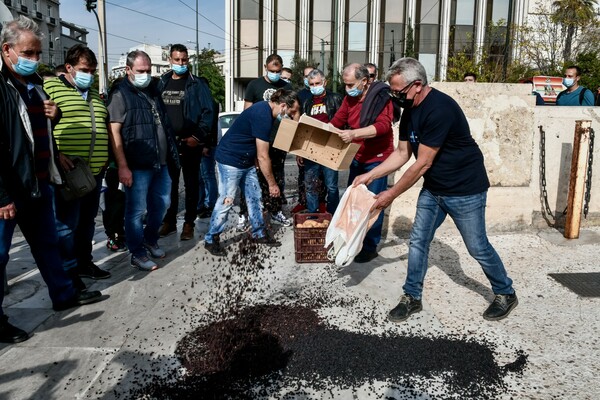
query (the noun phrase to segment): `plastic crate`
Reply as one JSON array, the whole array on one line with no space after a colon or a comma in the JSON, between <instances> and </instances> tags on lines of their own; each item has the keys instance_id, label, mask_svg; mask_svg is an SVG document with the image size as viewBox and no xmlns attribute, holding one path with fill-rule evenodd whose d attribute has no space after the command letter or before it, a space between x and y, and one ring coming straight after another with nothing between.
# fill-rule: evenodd
<instances>
[{"instance_id":1,"label":"plastic crate","mask_svg":"<svg viewBox=\"0 0 600 400\"><path fill-rule=\"evenodd\" d=\"M320 223L326 220L331 221L332 215L328 213L298 213L294 215L294 233L295 255L295 261L298 263L324 263L329 262L327 255L328 249L324 247L327 227L317 228L298 228L297 225L302 224L309 219L314 220Z\"/></svg>"}]
</instances>

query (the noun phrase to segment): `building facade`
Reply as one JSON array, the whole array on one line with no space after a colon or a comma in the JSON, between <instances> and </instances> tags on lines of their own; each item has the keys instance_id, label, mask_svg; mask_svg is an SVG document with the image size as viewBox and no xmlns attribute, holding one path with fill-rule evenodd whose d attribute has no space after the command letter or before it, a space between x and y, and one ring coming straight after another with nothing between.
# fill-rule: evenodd
<instances>
[{"instance_id":1,"label":"building facade","mask_svg":"<svg viewBox=\"0 0 600 400\"><path fill-rule=\"evenodd\" d=\"M57 64L60 63L64 63L66 56L67 51L73 46L79 44L87 46L87 34L89 33L85 28L81 27L69 22L67 22L61 19L60 24L61 24L60 47L62 48L61 61L56 60Z\"/></svg>"},{"instance_id":2,"label":"building facade","mask_svg":"<svg viewBox=\"0 0 600 400\"><path fill-rule=\"evenodd\" d=\"M303 58L312 59L325 71L339 71L343 65L349 62L373 62L385 70L394 60L405 55L407 39L413 38L415 53L433 79L445 80L448 55L463 50L468 52L481 46L485 41L492 42L493 55L501 57L511 57L510 43L505 39L508 26L524 24L530 0L290 0L226 0L226 64L225 68L228 99L226 103L226 109L234 109L242 98L247 82L263 74L264 61L269 54L276 53L282 56L285 65L289 65L296 53ZM490 37L490 26L494 26L494 37Z\"/></svg>"}]
</instances>

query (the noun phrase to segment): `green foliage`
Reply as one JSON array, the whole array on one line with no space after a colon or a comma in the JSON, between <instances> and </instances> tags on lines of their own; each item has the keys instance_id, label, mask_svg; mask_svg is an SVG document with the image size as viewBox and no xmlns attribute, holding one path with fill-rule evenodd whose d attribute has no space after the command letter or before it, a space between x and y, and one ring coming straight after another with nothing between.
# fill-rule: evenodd
<instances>
[{"instance_id":1,"label":"green foliage","mask_svg":"<svg viewBox=\"0 0 600 400\"><path fill-rule=\"evenodd\" d=\"M197 75L203 77L208 80L209 87L214 98L222 107L224 107L225 101L225 79L215 62L214 58L218 54L215 50L203 48L197 60L198 71Z\"/></svg>"},{"instance_id":2,"label":"green foliage","mask_svg":"<svg viewBox=\"0 0 600 400\"><path fill-rule=\"evenodd\" d=\"M296 90L300 90L304 88L304 70L306 67L310 67L322 69L314 59L305 59L301 57L297 54L295 54L292 60L290 67L292 70L292 87Z\"/></svg>"},{"instance_id":3,"label":"green foliage","mask_svg":"<svg viewBox=\"0 0 600 400\"><path fill-rule=\"evenodd\" d=\"M417 58L417 53L415 52L414 37L414 32L410 18L407 25L406 42L404 54L404 57L408 57Z\"/></svg>"},{"instance_id":4,"label":"green foliage","mask_svg":"<svg viewBox=\"0 0 600 400\"><path fill-rule=\"evenodd\" d=\"M577 55L576 64L582 69L582 74L579 83L595 92L598 87L600 87L600 59L598 53L586 53Z\"/></svg>"},{"instance_id":5,"label":"green foliage","mask_svg":"<svg viewBox=\"0 0 600 400\"><path fill-rule=\"evenodd\" d=\"M572 48L576 38L578 30L583 28L594 20L595 12L594 8L597 4L597 0L555 0L552 5L554 11L551 18L552 22L561 25L562 29L562 37L564 38L563 59L568 60L571 58Z\"/></svg>"}]
</instances>

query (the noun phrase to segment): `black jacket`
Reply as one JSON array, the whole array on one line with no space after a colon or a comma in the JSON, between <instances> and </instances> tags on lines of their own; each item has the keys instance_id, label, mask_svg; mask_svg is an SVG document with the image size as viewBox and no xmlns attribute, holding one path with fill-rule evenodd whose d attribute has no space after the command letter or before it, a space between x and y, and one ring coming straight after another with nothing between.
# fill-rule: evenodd
<instances>
[{"instance_id":1,"label":"black jacket","mask_svg":"<svg viewBox=\"0 0 600 400\"><path fill-rule=\"evenodd\" d=\"M336 93L326 90L325 103L329 120L331 121L335 114L342 104L343 98L340 94ZM314 102L314 96L311 96L305 100L302 109L304 114L311 116L311 110L313 106Z\"/></svg>"},{"instance_id":2,"label":"black jacket","mask_svg":"<svg viewBox=\"0 0 600 400\"><path fill-rule=\"evenodd\" d=\"M370 86L364 100L360 115L360 126L365 127L373 124L386 106L391 100L389 94L390 87L382 81L374 81ZM394 121L398 121L400 115L396 107L394 109Z\"/></svg>"},{"instance_id":3,"label":"black jacket","mask_svg":"<svg viewBox=\"0 0 600 400\"><path fill-rule=\"evenodd\" d=\"M146 98L146 94L153 100L166 136L167 146L167 163L177 168L179 167L179 157L172 128L167 117L164 104L154 82L143 92L133 86L129 79L123 79L110 94L121 93L127 111L125 120L122 125L120 133L123 141L123 148L129 169L159 169L160 165L157 126L155 122L155 116L151 102Z\"/></svg>"},{"instance_id":4,"label":"black jacket","mask_svg":"<svg viewBox=\"0 0 600 400\"><path fill-rule=\"evenodd\" d=\"M218 105L214 100L206 79L189 73L189 76L186 82L185 92L183 102L184 130L186 137L192 136L200 143L204 143L208 147L216 145L217 124L218 114ZM158 84L158 89L161 94L165 90L168 80L172 78L173 71L169 71L162 76Z\"/></svg>"},{"instance_id":5,"label":"black jacket","mask_svg":"<svg viewBox=\"0 0 600 400\"><path fill-rule=\"evenodd\" d=\"M9 70L4 66L0 56L0 67L1 71L0 78L0 208L14 202L15 196L29 196L33 198L41 197L35 173L33 137L31 133L31 127L27 118L25 106L17 90L8 78ZM62 183L56 161L56 145L49 131L51 156L49 162L49 169L51 181L55 183ZM41 80L33 82L38 85L39 92L42 96Z\"/></svg>"}]
</instances>

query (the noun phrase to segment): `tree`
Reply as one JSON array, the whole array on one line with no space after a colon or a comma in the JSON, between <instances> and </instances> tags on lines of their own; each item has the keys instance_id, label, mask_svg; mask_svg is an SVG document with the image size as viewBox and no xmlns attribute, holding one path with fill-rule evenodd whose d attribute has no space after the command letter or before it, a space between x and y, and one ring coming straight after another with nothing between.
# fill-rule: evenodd
<instances>
[{"instance_id":1,"label":"tree","mask_svg":"<svg viewBox=\"0 0 600 400\"><path fill-rule=\"evenodd\" d=\"M322 70L323 67L318 65L320 64L311 58L307 59L301 57L297 54L295 54L292 60L290 67L292 70L292 85L295 90L301 90L304 86L304 68L309 67L318 68Z\"/></svg>"},{"instance_id":2,"label":"tree","mask_svg":"<svg viewBox=\"0 0 600 400\"><path fill-rule=\"evenodd\" d=\"M597 6L597 0L555 0L552 4L554 11L552 15L552 21L561 25L564 39L563 59L566 61L571 59L572 48L578 29L583 27L593 21L595 14L594 6Z\"/></svg>"},{"instance_id":3,"label":"tree","mask_svg":"<svg viewBox=\"0 0 600 400\"><path fill-rule=\"evenodd\" d=\"M417 55L415 51L414 40L414 31L412 25L412 23L410 17L407 25L406 42L406 43L404 51L404 57L408 57L417 58Z\"/></svg>"},{"instance_id":4,"label":"tree","mask_svg":"<svg viewBox=\"0 0 600 400\"><path fill-rule=\"evenodd\" d=\"M204 48L199 55L197 61L198 71L198 75L207 79L210 90L215 100L223 107L225 103L225 80L220 69L218 67L215 62L215 56L219 54L219 53L212 49L208 49Z\"/></svg>"}]
</instances>

